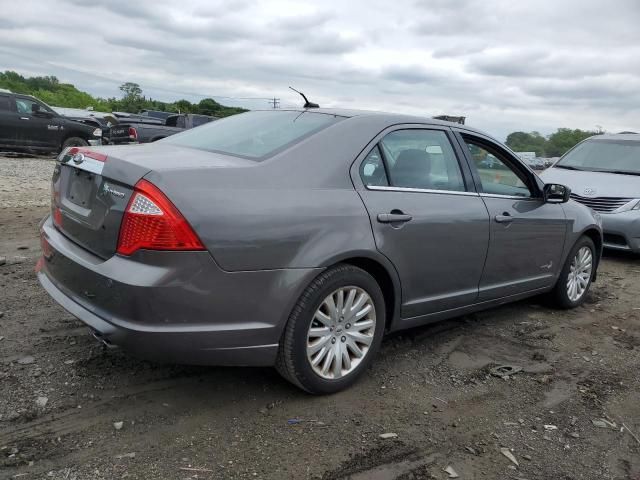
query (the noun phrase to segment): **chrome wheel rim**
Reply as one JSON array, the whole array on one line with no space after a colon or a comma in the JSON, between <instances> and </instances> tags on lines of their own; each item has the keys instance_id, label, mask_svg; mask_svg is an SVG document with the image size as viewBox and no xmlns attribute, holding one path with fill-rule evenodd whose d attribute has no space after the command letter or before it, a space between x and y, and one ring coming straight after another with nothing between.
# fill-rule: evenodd
<instances>
[{"instance_id":1,"label":"chrome wheel rim","mask_svg":"<svg viewBox=\"0 0 640 480\"><path fill-rule=\"evenodd\" d=\"M321 377L327 379L339 379L353 372L366 356L373 341L376 327L376 313L373 301L369 294L361 288L354 286L346 286L336 290L325 298L316 311L307 333L307 358L314 372Z\"/></svg>"},{"instance_id":2,"label":"chrome wheel rim","mask_svg":"<svg viewBox=\"0 0 640 480\"><path fill-rule=\"evenodd\" d=\"M592 276L593 260L593 256L590 248L586 246L582 246L578 251L572 261L569 272L566 286L569 299L574 302L580 299L585 293L588 288Z\"/></svg>"}]
</instances>

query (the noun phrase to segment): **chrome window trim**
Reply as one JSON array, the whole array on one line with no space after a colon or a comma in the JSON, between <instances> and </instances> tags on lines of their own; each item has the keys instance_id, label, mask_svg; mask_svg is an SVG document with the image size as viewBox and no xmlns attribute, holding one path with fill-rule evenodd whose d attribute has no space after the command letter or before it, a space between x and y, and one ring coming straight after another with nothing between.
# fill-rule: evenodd
<instances>
[{"instance_id":1,"label":"chrome window trim","mask_svg":"<svg viewBox=\"0 0 640 480\"><path fill-rule=\"evenodd\" d=\"M480 195L477 192L461 191L444 190L430 189L424 189L404 187L386 186L369 186L365 185L367 190L382 191L390 191L410 193L422 193L445 194L451 195L472 196L476 196Z\"/></svg>"},{"instance_id":2,"label":"chrome window trim","mask_svg":"<svg viewBox=\"0 0 640 480\"><path fill-rule=\"evenodd\" d=\"M541 199L531 196L526 197L520 196L503 195L499 194L481 193L480 194L481 197L498 198L506 199L527 200L537 200L539 201Z\"/></svg>"}]
</instances>

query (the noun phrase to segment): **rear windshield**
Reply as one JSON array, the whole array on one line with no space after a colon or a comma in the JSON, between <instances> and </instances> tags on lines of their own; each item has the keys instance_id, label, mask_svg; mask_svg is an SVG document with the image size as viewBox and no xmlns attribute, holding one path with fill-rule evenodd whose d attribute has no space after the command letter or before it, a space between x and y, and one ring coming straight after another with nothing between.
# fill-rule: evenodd
<instances>
[{"instance_id":1,"label":"rear windshield","mask_svg":"<svg viewBox=\"0 0 640 480\"><path fill-rule=\"evenodd\" d=\"M255 159L260 159L282 150L323 129L343 119L343 117L320 113L304 111L253 111L224 118L207 124L196 129L186 131L162 140L164 142L187 147Z\"/></svg>"},{"instance_id":2,"label":"rear windshield","mask_svg":"<svg viewBox=\"0 0 640 480\"><path fill-rule=\"evenodd\" d=\"M582 143L565 155L565 157L558 162L557 166L562 167L569 167L580 170L597 171L613 171L623 173L640 174L640 141L628 140L615 140L589 140Z\"/></svg>"}]
</instances>

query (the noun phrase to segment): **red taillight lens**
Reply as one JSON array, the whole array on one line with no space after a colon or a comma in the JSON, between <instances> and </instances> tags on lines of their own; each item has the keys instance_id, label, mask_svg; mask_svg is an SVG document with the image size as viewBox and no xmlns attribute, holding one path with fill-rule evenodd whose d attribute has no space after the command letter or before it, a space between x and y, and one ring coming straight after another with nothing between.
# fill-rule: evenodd
<instances>
[{"instance_id":1,"label":"red taillight lens","mask_svg":"<svg viewBox=\"0 0 640 480\"><path fill-rule=\"evenodd\" d=\"M53 221L55 226L57 227L61 227L62 225L62 215L61 211L59 207L54 207L53 214Z\"/></svg>"},{"instance_id":2,"label":"red taillight lens","mask_svg":"<svg viewBox=\"0 0 640 480\"><path fill-rule=\"evenodd\" d=\"M205 250L204 246L185 218L163 193L153 184L143 179L135 185L133 194L125 211L120 230L117 252L123 255L130 255L138 249L161 250Z\"/></svg>"},{"instance_id":3,"label":"red taillight lens","mask_svg":"<svg viewBox=\"0 0 640 480\"><path fill-rule=\"evenodd\" d=\"M97 152L93 151L86 147L71 147L63 154L66 156L74 156L80 153L89 158L102 162L106 162L107 158L107 155Z\"/></svg>"},{"instance_id":4,"label":"red taillight lens","mask_svg":"<svg viewBox=\"0 0 640 480\"><path fill-rule=\"evenodd\" d=\"M129 127L128 131L129 137L132 140L137 140L138 138L137 130L133 127Z\"/></svg>"}]
</instances>

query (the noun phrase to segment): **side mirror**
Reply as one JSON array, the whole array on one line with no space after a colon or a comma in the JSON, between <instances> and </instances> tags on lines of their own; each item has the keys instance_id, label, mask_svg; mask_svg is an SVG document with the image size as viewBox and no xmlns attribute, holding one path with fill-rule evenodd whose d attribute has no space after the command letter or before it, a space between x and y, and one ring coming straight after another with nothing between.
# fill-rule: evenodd
<instances>
[{"instance_id":1,"label":"side mirror","mask_svg":"<svg viewBox=\"0 0 640 480\"><path fill-rule=\"evenodd\" d=\"M546 184L543 189L544 201L547 203L565 203L569 201L571 191L569 187L559 184Z\"/></svg>"}]
</instances>

